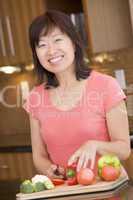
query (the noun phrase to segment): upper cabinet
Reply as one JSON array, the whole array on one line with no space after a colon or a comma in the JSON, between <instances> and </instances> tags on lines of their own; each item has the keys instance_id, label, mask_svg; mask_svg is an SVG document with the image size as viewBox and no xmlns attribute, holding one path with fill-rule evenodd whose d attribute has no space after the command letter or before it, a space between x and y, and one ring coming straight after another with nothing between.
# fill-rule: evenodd
<instances>
[{"instance_id":1,"label":"upper cabinet","mask_svg":"<svg viewBox=\"0 0 133 200\"><path fill-rule=\"evenodd\" d=\"M131 25L131 19L130 17L129 2L126 0L82 0L84 13L85 14L86 26L88 37L88 41L91 52L95 53L99 53L99 52L116 50L128 47L133 46L133 37Z\"/></svg>"},{"instance_id":2,"label":"upper cabinet","mask_svg":"<svg viewBox=\"0 0 133 200\"><path fill-rule=\"evenodd\" d=\"M0 66L4 65L21 64L30 62L32 60L31 56L31 52L29 47L28 36L28 28L30 24L33 19L34 18L39 15L43 12L45 11L45 4L43 0L1 0L0 3Z\"/></svg>"},{"instance_id":3,"label":"upper cabinet","mask_svg":"<svg viewBox=\"0 0 133 200\"><path fill-rule=\"evenodd\" d=\"M26 64L32 61L31 51L29 46L28 37L28 29L29 25L34 18L42 13L48 9L55 9L59 10L64 11L70 15L79 33L80 33L86 48L90 50L90 52L95 53L110 51L116 50L129 47L133 45L133 33L131 22L133 6L133 0L77 0L75 5L75 0L71 0L71 5L68 4L68 0L54 0L56 1L48 0L0 0L0 66L4 65L19 64Z\"/></svg>"},{"instance_id":4,"label":"upper cabinet","mask_svg":"<svg viewBox=\"0 0 133 200\"><path fill-rule=\"evenodd\" d=\"M130 13L131 18L132 30L133 32L133 0L129 0Z\"/></svg>"}]
</instances>

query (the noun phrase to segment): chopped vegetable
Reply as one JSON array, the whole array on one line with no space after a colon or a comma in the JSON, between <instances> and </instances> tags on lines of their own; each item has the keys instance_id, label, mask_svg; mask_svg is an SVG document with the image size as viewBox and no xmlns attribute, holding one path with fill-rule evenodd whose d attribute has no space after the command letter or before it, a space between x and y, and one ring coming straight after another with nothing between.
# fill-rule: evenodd
<instances>
[{"instance_id":1,"label":"chopped vegetable","mask_svg":"<svg viewBox=\"0 0 133 200\"><path fill-rule=\"evenodd\" d=\"M23 193L33 193L34 192L34 188L33 184L30 180L26 180L23 182L22 183L20 186L20 192Z\"/></svg>"},{"instance_id":2,"label":"chopped vegetable","mask_svg":"<svg viewBox=\"0 0 133 200\"><path fill-rule=\"evenodd\" d=\"M45 190L46 189L44 183L40 182L36 182L34 185L34 188L35 192L39 192Z\"/></svg>"},{"instance_id":3,"label":"chopped vegetable","mask_svg":"<svg viewBox=\"0 0 133 200\"><path fill-rule=\"evenodd\" d=\"M62 179L56 178L53 178L52 181L55 186L64 184L66 182Z\"/></svg>"},{"instance_id":4,"label":"chopped vegetable","mask_svg":"<svg viewBox=\"0 0 133 200\"><path fill-rule=\"evenodd\" d=\"M34 184L38 182L42 182L43 183L50 178L46 177L48 176L42 175L35 175L32 179L32 183L34 183Z\"/></svg>"},{"instance_id":5,"label":"chopped vegetable","mask_svg":"<svg viewBox=\"0 0 133 200\"><path fill-rule=\"evenodd\" d=\"M42 182L44 185L46 189L53 189L54 188L54 184L52 182L47 176L43 175L37 175L33 177L32 180L32 181L34 184L38 182Z\"/></svg>"},{"instance_id":6,"label":"chopped vegetable","mask_svg":"<svg viewBox=\"0 0 133 200\"><path fill-rule=\"evenodd\" d=\"M55 187L51 180L48 178L48 180L44 181L45 188L48 189L53 189Z\"/></svg>"}]
</instances>

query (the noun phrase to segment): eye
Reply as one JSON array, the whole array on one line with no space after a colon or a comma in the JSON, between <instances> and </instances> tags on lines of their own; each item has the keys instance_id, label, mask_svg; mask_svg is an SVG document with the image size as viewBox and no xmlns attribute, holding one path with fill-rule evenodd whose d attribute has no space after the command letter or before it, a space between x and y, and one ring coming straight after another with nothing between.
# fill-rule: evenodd
<instances>
[{"instance_id":1,"label":"eye","mask_svg":"<svg viewBox=\"0 0 133 200\"><path fill-rule=\"evenodd\" d=\"M64 40L62 38L59 38L55 39L55 42L58 42Z\"/></svg>"},{"instance_id":2,"label":"eye","mask_svg":"<svg viewBox=\"0 0 133 200\"><path fill-rule=\"evenodd\" d=\"M38 48L45 47L47 46L47 44L43 42L39 42L38 44Z\"/></svg>"}]
</instances>

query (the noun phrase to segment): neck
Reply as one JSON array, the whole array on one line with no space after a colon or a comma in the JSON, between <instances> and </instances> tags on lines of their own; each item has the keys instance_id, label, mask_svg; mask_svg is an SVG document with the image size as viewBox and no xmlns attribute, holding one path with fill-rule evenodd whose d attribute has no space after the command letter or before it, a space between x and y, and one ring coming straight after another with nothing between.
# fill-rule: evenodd
<instances>
[{"instance_id":1,"label":"neck","mask_svg":"<svg viewBox=\"0 0 133 200\"><path fill-rule=\"evenodd\" d=\"M69 88L77 82L74 70L73 72L68 70L57 74L56 75L56 76L60 84L60 88L64 88L65 89Z\"/></svg>"}]
</instances>

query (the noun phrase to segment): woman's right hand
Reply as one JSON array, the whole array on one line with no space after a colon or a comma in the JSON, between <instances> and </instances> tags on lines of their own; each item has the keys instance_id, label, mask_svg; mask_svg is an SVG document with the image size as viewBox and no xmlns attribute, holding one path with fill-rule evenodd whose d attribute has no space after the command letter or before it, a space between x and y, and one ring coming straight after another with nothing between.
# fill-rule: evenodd
<instances>
[{"instance_id":1,"label":"woman's right hand","mask_svg":"<svg viewBox=\"0 0 133 200\"><path fill-rule=\"evenodd\" d=\"M65 169L63 167L55 165L56 164L52 164L46 172L47 176L51 178L59 178L63 179L65 174Z\"/></svg>"}]
</instances>

